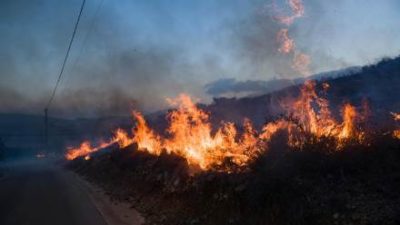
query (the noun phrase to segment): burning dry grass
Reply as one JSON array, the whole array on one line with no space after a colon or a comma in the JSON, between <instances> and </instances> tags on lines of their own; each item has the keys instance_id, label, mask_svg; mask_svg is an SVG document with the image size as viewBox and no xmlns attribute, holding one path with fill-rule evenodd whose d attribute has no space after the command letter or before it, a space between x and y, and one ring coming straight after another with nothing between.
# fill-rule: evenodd
<instances>
[{"instance_id":1,"label":"burning dry grass","mask_svg":"<svg viewBox=\"0 0 400 225\"><path fill-rule=\"evenodd\" d=\"M159 154L164 150L169 154L173 153L184 157L190 165L196 165L203 169L210 169L214 165L218 166L227 158L232 159L232 162L238 165L244 165L256 154L257 150L255 132L250 122L247 119L244 124L244 132L239 137L237 129L233 123L223 123L213 136L212 129L208 114L196 106L188 96L184 95L180 95L174 102L179 108L170 112L167 116L169 122L169 126L167 130L169 137L160 137L148 128L144 122L144 118L139 114L135 114L136 120L140 121L134 132L140 150L147 151L157 154Z\"/></svg>"},{"instance_id":2,"label":"burning dry grass","mask_svg":"<svg viewBox=\"0 0 400 225\"><path fill-rule=\"evenodd\" d=\"M357 128L358 116L355 107L347 103L342 107L342 122L337 122L332 115L327 99L319 96L316 91L316 82L307 81L301 89L300 96L293 101L283 104L287 112L286 117L265 124L260 132L255 130L250 120L246 119L241 127L229 122L223 122L214 132L208 113L198 107L189 96L182 94L178 98L168 101L177 108L170 111L167 115L168 126L166 130L166 135L160 135L150 128L140 112L133 113L137 125L132 129L133 137L121 129L116 130L112 139L108 142L103 143L98 147L92 148L89 142L84 142L79 148L71 149L67 152L66 159L71 160L81 156L85 156L116 143L122 148L134 143L138 145L138 149L157 156L163 153L179 155L187 161L190 166L197 167L203 170L221 170L227 172L232 172L232 167L246 169L251 162L261 154L268 151L268 144L278 131L285 131L287 135L287 145L300 149L309 142L317 142L323 139L332 139L333 148L340 151L349 140L363 142L364 133ZM330 85L324 84L324 92ZM228 161L231 166L225 166Z\"/></svg>"},{"instance_id":3,"label":"burning dry grass","mask_svg":"<svg viewBox=\"0 0 400 225\"><path fill-rule=\"evenodd\" d=\"M110 143L102 143L97 147L92 147L90 142L89 141L85 141L77 148L69 148L65 156L67 160L73 160L79 157L86 157L93 153L98 151L102 149L111 145ZM86 159L91 159L89 158L88 158Z\"/></svg>"},{"instance_id":4,"label":"burning dry grass","mask_svg":"<svg viewBox=\"0 0 400 225\"><path fill-rule=\"evenodd\" d=\"M116 148L112 151L104 154L100 153L89 162L82 159L72 161L69 166L78 172L103 185L114 199L128 199L146 218L149 224L293 224L395 224L396 214L400 210L399 201L400 197L397 191L400 168L398 162L400 158L398 149L400 142L389 135L377 135L369 146L356 144L343 146L342 151L337 151L332 143L335 139L320 139L318 143L305 143L302 151L296 151L288 145L283 131L276 133L275 137L269 144L269 152L261 156L249 164L251 170L241 173L227 173L215 171L201 171L193 175L189 174L190 166L185 158L179 155L163 152L157 156L145 151L138 151L137 146L134 144L122 150ZM329 151L333 153L328 155L324 151Z\"/></svg>"}]
</instances>

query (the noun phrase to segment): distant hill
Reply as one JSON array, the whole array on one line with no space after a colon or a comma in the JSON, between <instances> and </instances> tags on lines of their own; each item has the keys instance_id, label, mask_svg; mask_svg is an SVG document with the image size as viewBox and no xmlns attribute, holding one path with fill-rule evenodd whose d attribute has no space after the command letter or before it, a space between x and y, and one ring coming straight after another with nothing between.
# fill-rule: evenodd
<instances>
[{"instance_id":1,"label":"distant hill","mask_svg":"<svg viewBox=\"0 0 400 225\"><path fill-rule=\"evenodd\" d=\"M358 68L359 67L352 68L349 75L343 76L343 74L347 74L345 71L339 72L332 78L328 78L323 73L312 77L317 78L319 83L326 82L330 84L328 95L332 110L338 112L341 105L345 102L349 102L360 107L366 101L371 109L373 117L379 118L383 121L392 121L389 114L391 111L396 112L400 111L400 57L392 59L383 59L379 63ZM266 121L278 115L283 111L280 105L281 101L291 96L297 96L302 82L298 84L273 92L255 97L233 98L214 98L214 102L207 106L203 106L207 111L211 112L211 117L215 124L222 120L237 122L241 122L244 117L250 118L256 125L260 125Z\"/></svg>"},{"instance_id":2,"label":"distant hill","mask_svg":"<svg viewBox=\"0 0 400 225\"><path fill-rule=\"evenodd\" d=\"M267 81L263 80L249 80L241 81L231 78L226 78L215 81L208 84L204 87L207 93L213 96L218 97L245 97L266 94L280 90L284 88L289 87L295 85L304 83L304 81L310 79L319 81L351 75L360 72L362 68L360 67L350 67L348 68L326 72L319 73L306 78L286 79L279 79L275 78Z\"/></svg>"}]
</instances>

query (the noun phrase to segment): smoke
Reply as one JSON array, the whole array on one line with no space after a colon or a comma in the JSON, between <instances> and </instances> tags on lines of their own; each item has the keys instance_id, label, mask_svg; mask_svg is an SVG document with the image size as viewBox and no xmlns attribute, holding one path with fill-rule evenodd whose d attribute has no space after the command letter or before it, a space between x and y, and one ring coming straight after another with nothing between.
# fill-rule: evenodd
<instances>
[{"instance_id":1,"label":"smoke","mask_svg":"<svg viewBox=\"0 0 400 225\"><path fill-rule=\"evenodd\" d=\"M286 35L296 41L296 50L311 56L312 61L309 68L312 73L318 73L324 71L335 70L351 66L369 64L384 56L395 56L399 54L400 45L393 42L396 37L400 37L400 32L393 32L388 29L396 10L399 6L398 2L391 0L381 2L369 1L367 2L375 7L363 7L366 3L360 0L352 1L343 0L335 1L304 0L304 14L292 23ZM231 41L229 45L234 47L231 51L237 61L241 66L241 74L247 74L252 79L267 80L275 76L288 79L299 77L299 73L291 66L293 59L288 55L278 53L283 50L280 42L276 40L276 35L282 27L274 13L274 2L284 9L288 1L279 1L270 0L260 3L254 2L252 13L247 17L237 21L232 26ZM375 19L368 15L375 14ZM360 18L371 18L366 21ZM385 26L382 21L387 21ZM289 13L290 16L290 9L286 9ZM290 48L294 46L285 46Z\"/></svg>"},{"instance_id":2,"label":"smoke","mask_svg":"<svg viewBox=\"0 0 400 225\"><path fill-rule=\"evenodd\" d=\"M165 104L164 100L166 96L174 96L186 88L190 89L192 85L185 78L181 79L176 71L191 70L191 64L185 59L184 52L181 46L164 44L160 45L149 39L150 34L137 32L138 28L133 27L128 21L119 21L125 3L115 4L108 2L99 13L94 28L89 27L97 4L88 2L86 6L61 84L50 110L58 116L99 116L129 114L131 108L137 108L141 110L150 111L162 108ZM81 1L71 1L59 3L43 0L21 1L8 1L1 3L1 17L5 20L0 25L1 36L0 43L2 50L0 54L0 75L1 93L0 98L1 112L42 113L43 109L47 102L59 72L79 6ZM170 17L160 8L148 16L155 20ZM91 34L86 37L88 30L92 30ZM30 26L23 26L26 22Z\"/></svg>"},{"instance_id":3,"label":"smoke","mask_svg":"<svg viewBox=\"0 0 400 225\"><path fill-rule=\"evenodd\" d=\"M58 99L50 109L52 116L59 117L95 117L118 116L127 116L132 110L140 108L139 102L121 89L116 88L112 89L108 88L107 93L98 89L87 89L71 90L67 92L64 92L58 96ZM36 114L43 111L43 103L46 99L30 98L23 94L15 90L3 87L0 88L0 106L1 104L0 113L15 113Z\"/></svg>"},{"instance_id":4,"label":"smoke","mask_svg":"<svg viewBox=\"0 0 400 225\"><path fill-rule=\"evenodd\" d=\"M233 96L241 95L245 95L252 94L250 95L262 94L278 90L289 86L293 84L292 80L279 79L269 80L271 81L254 80L238 81L232 78L227 78L225 79L220 79L216 81L207 84L205 87L207 93L213 96L220 96L235 95Z\"/></svg>"},{"instance_id":5,"label":"smoke","mask_svg":"<svg viewBox=\"0 0 400 225\"><path fill-rule=\"evenodd\" d=\"M172 3L165 1L134 1L122 0L117 3L105 0L92 28L91 24L99 2L88 0L61 84L50 110L64 116L89 116L121 114L125 110L129 115L129 109L134 108L147 112L166 108L165 98L177 96L181 92L188 93L204 101L211 101L210 95L224 95L230 92L245 92L258 93L271 89L267 81L273 78L291 79L300 76L291 66L292 58L278 52L279 44L276 40L276 34L282 27L271 12L272 0L264 0L180 1ZM42 113L56 80L71 34L81 1L21 0L5 0L0 3L0 86L0 112ZM352 47L347 46L345 41L354 38L354 25L350 26L350 15L343 7L360 10L355 12L361 18L366 18L362 9L347 6L353 1L328 1L306 0L304 10L304 16L295 20L286 34L296 40L296 49L312 57L311 71L318 72L367 63L370 58L377 59L385 50L382 45L396 46L400 31L378 32L368 35L357 26L368 27L358 21L356 28L364 32L365 39L350 42ZM224 74L228 74L235 80L224 80ZM389 6L393 0L387 1L387 8L399 8ZM380 9L378 3L374 3L374 9ZM393 54L394 47L389 49L389 55Z\"/></svg>"},{"instance_id":6,"label":"smoke","mask_svg":"<svg viewBox=\"0 0 400 225\"><path fill-rule=\"evenodd\" d=\"M126 115L133 110L140 107L137 100L133 98L131 98L129 94L120 89L115 88L107 90L111 93L104 94L101 90L91 89L83 89L75 91L65 92L59 97L60 104L55 105L55 113L59 115L66 114L66 115L71 114L79 115L96 116L124 115Z\"/></svg>"},{"instance_id":7,"label":"smoke","mask_svg":"<svg viewBox=\"0 0 400 225\"><path fill-rule=\"evenodd\" d=\"M276 76L285 79L292 79L301 76L297 68L293 66L293 59L291 54L286 54L293 52L295 48L303 52L308 52L307 46L295 44L293 39L297 39L302 33L296 26L306 27L313 26L317 26L318 20L310 21L301 17L305 14L309 16L322 6L312 1L308 2L307 8L298 8L299 1L288 1L294 4L292 9L288 12L290 16L286 16L277 12L277 2L273 0L265 1L262 5L254 4L253 13L248 17L236 24L234 31L232 35L233 45L237 46L233 52L238 60L242 62L245 73L256 74L257 78L266 80ZM290 24L295 29L282 29L282 24ZM322 15L311 15L314 16L322 17ZM299 11L290 12L295 9ZM286 4L281 7L288 7ZM312 69L316 66L311 65Z\"/></svg>"}]
</instances>

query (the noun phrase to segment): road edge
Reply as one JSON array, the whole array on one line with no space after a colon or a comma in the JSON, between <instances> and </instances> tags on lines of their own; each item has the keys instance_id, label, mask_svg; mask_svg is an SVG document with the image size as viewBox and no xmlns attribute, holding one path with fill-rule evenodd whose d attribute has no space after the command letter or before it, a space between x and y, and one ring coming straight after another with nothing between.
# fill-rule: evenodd
<instances>
[{"instance_id":1,"label":"road edge","mask_svg":"<svg viewBox=\"0 0 400 225\"><path fill-rule=\"evenodd\" d=\"M115 203L111 201L109 197L104 192L104 190L96 185L89 182L82 177L75 173L71 171L67 171L68 175L72 176L76 180L76 184L83 190L87 193L89 197L93 204L104 219L108 225L140 225L144 224L145 220L138 211L131 207L128 203L122 202Z\"/></svg>"}]
</instances>

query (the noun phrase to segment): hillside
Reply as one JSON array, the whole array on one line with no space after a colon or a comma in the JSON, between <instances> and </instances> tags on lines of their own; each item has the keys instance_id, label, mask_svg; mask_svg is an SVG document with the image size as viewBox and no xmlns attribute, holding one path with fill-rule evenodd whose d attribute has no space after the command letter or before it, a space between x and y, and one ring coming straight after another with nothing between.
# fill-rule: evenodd
<instances>
[{"instance_id":1,"label":"hillside","mask_svg":"<svg viewBox=\"0 0 400 225\"><path fill-rule=\"evenodd\" d=\"M374 65L362 67L361 70L350 75L326 79L317 82L320 84L324 82L328 83L330 86L327 93L327 97L330 101L332 111L340 111L339 106L345 102L349 102L361 108L364 101L368 104L373 116L386 120L391 120L390 115L386 112L395 112L400 111L400 103L399 99L400 93L400 57L392 59L385 59ZM204 108L211 113L212 119L215 122L223 120L239 122L245 117L251 119L255 124L259 125L272 118L277 116L283 111L280 103L294 96L298 95L301 84L300 84L268 94L255 97L235 98L215 98L213 103ZM323 85L316 85L320 93Z\"/></svg>"}]
</instances>

